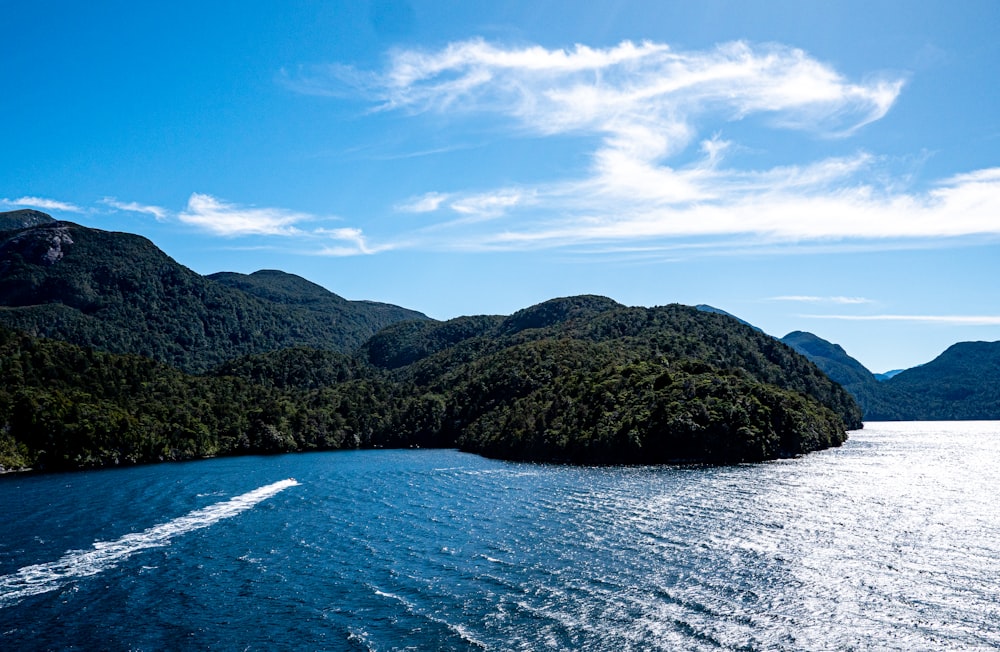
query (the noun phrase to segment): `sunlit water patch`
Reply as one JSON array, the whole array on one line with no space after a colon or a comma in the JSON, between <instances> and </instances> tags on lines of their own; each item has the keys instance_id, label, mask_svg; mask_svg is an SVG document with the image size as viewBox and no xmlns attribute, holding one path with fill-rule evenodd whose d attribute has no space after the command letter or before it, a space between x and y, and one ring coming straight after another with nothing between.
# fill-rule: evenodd
<instances>
[{"instance_id":1,"label":"sunlit water patch","mask_svg":"<svg viewBox=\"0 0 1000 652\"><path fill-rule=\"evenodd\" d=\"M0 647L7 649L273 649L362 650L425 649L747 650L990 649L1000 646L1000 507L993 498L1000 479L1000 423L871 423L839 449L763 465L668 468L582 468L504 463L450 451L372 451L221 460L81 474L1 479L0 499L11 514L0 542Z\"/></svg>"}]
</instances>

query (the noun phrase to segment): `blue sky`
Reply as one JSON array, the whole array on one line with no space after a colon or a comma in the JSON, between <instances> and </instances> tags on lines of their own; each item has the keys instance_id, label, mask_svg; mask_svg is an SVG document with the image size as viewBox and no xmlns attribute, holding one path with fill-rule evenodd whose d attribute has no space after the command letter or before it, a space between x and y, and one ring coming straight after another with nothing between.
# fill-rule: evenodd
<instances>
[{"instance_id":1,"label":"blue sky","mask_svg":"<svg viewBox=\"0 0 1000 652\"><path fill-rule=\"evenodd\" d=\"M666 2L435 1L86 3L41 1L3 2L4 36L0 41L0 211L30 206L87 226L144 234L178 261L201 273L279 269L302 275L347 298L393 302L443 319L465 314L508 313L549 298L582 293L603 294L630 305L711 303L778 335L803 329L835 342L875 372L925 363L956 341L1000 339L1000 58L998 2Z\"/></svg>"}]
</instances>

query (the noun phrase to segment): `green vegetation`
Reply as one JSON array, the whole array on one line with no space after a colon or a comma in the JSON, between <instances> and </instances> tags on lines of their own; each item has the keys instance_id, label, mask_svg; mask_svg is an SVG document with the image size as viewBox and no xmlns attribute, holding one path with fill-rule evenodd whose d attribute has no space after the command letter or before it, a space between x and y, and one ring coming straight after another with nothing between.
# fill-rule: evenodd
<instances>
[{"instance_id":1,"label":"green vegetation","mask_svg":"<svg viewBox=\"0 0 1000 652\"><path fill-rule=\"evenodd\" d=\"M238 454L367 447L446 446L503 458L581 463L736 462L791 456L842 443L846 429L861 427L860 411L848 393L792 349L730 316L677 305L649 309L625 307L605 297L583 296L550 300L508 316L470 316L439 323L393 305L347 301L306 280L279 271L201 276L176 263L143 238L43 219L45 214L0 214L0 306L0 466L5 468L72 469Z\"/></svg>"},{"instance_id":2,"label":"green vegetation","mask_svg":"<svg viewBox=\"0 0 1000 652\"><path fill-rule=\"evenodd\" d=\"M136 355L115 355L0 329L0 372L6 381L0 389L0 468L62 470L238 454L401 445L387 410L391 404L407 410L418 401L399 398L374 369L367 375L335 353L297 349L230 363L226 371L240 371L245 377L215 373L196 377ZM320 380L337 379L334 385L311 388ZM305 362L312 362L308 374L301 374ZM259 383L247 380L257 375Z\"/></svg>"},{"instance_id":3,"label":"green vegetation","mask_svg":"<svg viewBox=\"0 0 1000 652\"><path fill-rule=\"evenodd\" d=\"M933 361L904 371L881 383L882 401L877 407L871 410L869 418L875 420L1000 420L1000 342L962 342L950 347Z\"/></svg>"},{"instance_id":4,"label":"green vegetation","mask_svg":"<svg viewBox=\"0 0 1000 652\"><path fill-rule=\"evenodd\" d=\"M834 344L807 332L795 331L783 337L781 341L808 358L833 380L843 386L855 399L868 419L870 413L884 402L883 393L879 383L872 373L859 362L848 355L841 346Z\"/></svg>"},{"instance_id":5,"label":"green vegetation","mask_svg":"<svg viewBox=\"0 0 1000 652\"><path fill-rule=\"evenodd\" d=\"M111 354L4 330L0 331L0 371L8 381L0 392L0 465L9 468L67 469L235 454L369 447L450 446L501 458L588 463L738 462L786 457L841 444L845 428L860 427L860 413L845 391L784 345L730 318L676 305L652 309L628 308L595 296L550 301L508 317L465 317L447 322L414 321L397 324L381 331L354 355L298 347L234 359L203 375L190 375L140 356Z\"/></svg>"},{"instance_id":6,"label":"green vegetation","mask_svg":"<svg viewBox=\"0 0 1000 652\"><path fill-rule=\"evenodd\" d=\"M5 231L22 229L41 224L51 223L55 221L52 217L45 213L31 209L21 209L13 211L0 212L0 231Z\"/></svg>"},{"instance_id":7,"label":"green vegetation","mask_svg":"<svg viewBox=\"0 0 1000 652\"><path fill-rule=\"evenodd\" d=\"M0 232L0 325L105 351L138 354L190 372L202 372L236 357L299 345L350 353L383 326L399 321L425 318L422 314L394 306L362 301L348 301L302 278L277 271L262 271L251 275L225 274L203 277L173 261L150 242L138 236L90 229L69 223L51 221L23 230Z\"/></svg>"},{"instance_id":8,"label":"green vegetation","mask_svg":"<svg viewBox=\"0 0 1000 652\"><path fill-rule=\"evenodd\" d=\"M586 296L552 300L503 318L491 317L463 318L442 323L398 324L379 332L362 349L369 362L392 371L393 378L423 393L445 397L444 437L471 451L504 458L591 463L653 463L687 461L750 461L793 455L842 443L845 427L861 428L860 412L850 396L801 356L767 336L731 318L678 305L649 309L624 307L606 298Z\"/></svg>"},{"instance_id":9,"label":"green vegetation","mask_svg":"<svg viewBox=\"0 0 1000 652\"><path fill-rule=\"evenodd\" d=\"M881 382L868 370L838 346L808 333L794 332L781 340L804 355L853 395L862 409L866 420L1000 420L1000 342L967 342L954 345L931 362L899 373Z\"/></svg>"}]
</instances>

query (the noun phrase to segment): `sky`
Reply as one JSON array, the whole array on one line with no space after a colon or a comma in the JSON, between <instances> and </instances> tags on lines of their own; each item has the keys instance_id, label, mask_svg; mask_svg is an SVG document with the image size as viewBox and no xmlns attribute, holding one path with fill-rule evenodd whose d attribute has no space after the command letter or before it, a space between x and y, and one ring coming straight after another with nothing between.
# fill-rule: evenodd
<instances>
[{"instance_id":1,"label":"sky","mask_svg":"<svg viewBox=\"0 0 1000 652\"><path fill-rule=\"evenodd\" d=\"M177 261L200 273L279 269L305 277L346 298L392 302L442 320L467 314L507 314L553 297L600 293L627 305L708 304L739 316L777 337L801 329L835 342L875 373L923 364L957 342L1000 338L1000 1L648 1L642 2L387 0L140 3L0 0L5 30L0 42L0 211L31 207L86 226L145 235Z\"/></svg>"}]
</instances>

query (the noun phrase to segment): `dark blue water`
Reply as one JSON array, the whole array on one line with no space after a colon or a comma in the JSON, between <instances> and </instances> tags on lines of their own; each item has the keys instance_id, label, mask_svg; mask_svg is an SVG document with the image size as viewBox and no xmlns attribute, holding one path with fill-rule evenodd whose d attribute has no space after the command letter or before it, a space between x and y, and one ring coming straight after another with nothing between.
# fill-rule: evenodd
<instances>
[{"instance_id":1,"label":"dark blue water","mask_svg":"<svg viewBox=\"0 0 1000 652\"><path fill-rule=\"evenodd\" d=\"M721 468L580 468L503 463L451 451L372 451L229 459L53 476L0 477L0 649L111 650L541 650L870 650L993 649L1000 644L1000 423L871 424L841 448L794 460Z\"/></svg>"}]
</instances>

